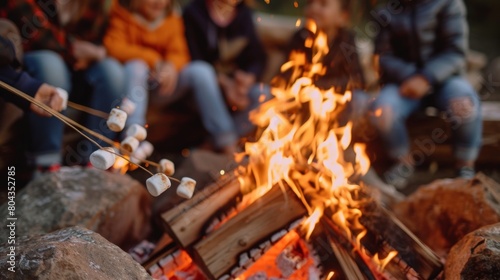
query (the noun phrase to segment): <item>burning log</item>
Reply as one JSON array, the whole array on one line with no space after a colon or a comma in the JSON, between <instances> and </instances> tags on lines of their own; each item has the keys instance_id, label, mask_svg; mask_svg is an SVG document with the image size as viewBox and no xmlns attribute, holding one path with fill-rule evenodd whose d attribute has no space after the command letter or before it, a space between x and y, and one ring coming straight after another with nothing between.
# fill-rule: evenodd
<instances>
[{"instance_id":1,"label":"burning log","mask_svg":"<svg viewBox=\"0 0 500 280\"><path fill-rule=\"evenodd\" d=\"M239 275L257 259L259 255L268 250L273 244L277 242L289 231L285 229L296 220L308 214L305 208L289 188L284 194L279 187L274 187L271 191L246 208L224 224L217 230L193 246L193 257L198 265L210 279L229 278Z\"/></svg>"},{"instance_id":2,"label":"burning log","mask_svg":"<svg viewBox=\"0 0 500 280\"><path fill-rule=\"evenodd\" d=\"M196 193L194 197L169 211L161 215L164 222L164 228L177 243L183 247L187 247L204 235L204 228L208 221L218 210L221 205L224 205L231 201L239 194L240 190L238 181L234 179L234 175L226 175L221 177L220 181L207 187L201 191Z\"/></svg>"},{"instance_id":3,"label":"burning log","mask_svg":"<svg viewBox=\"0 0 500 280\"><path fill-rule=\"evenodd\" d=\"M363 215L359 221L371 232L375 233L383 239L391 247L398 252L398 256L403 261L424 279L434 279L443 271L443 265L438 256L428 247L424 244L410 231L392 214L382 207L373 202L362 206Z\"/></svg>"}]
</instances>

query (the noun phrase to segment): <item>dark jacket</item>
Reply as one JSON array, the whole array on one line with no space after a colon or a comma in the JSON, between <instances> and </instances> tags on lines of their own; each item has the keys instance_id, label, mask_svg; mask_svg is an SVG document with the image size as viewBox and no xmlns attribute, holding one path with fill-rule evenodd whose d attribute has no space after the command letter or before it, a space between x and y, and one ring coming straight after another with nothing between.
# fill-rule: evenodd
<instances>
[{"instance_id":1,"label":"dark jacket","mask_svg":"<svg viewBox=\"0 0 500 280\"><path fill-rule=\"evenodd\" d=\"M202 60L214 65L216 71L231 75L234 71L239 69L254 74L258 78L261 76L266 65L266 54L256 32L250 8L242 3L237 8L237 14L234 20L226 27L220 27L215 24L209 15L205 0L193 0L186 7L183 13L186 37L192 60Z\"/></svg>"},{"instance_id":2,"label":"dark jacket","mask_svg":"<svg viewBox=\"0 0 500 280\"><path fill-rule=\"evenodd\" d=\"M340 29L336 37L329 45L329 52L322 58L322 64L326 66L326 71L324 75L318 76L314 82L317 87L324 89L335 88L336 92L343 93L347 90L364 89L365 82L358 54L356 50L354 35L346 29ZM306 47L306 39L314 39L314 34L310 31L304 28L295 33L289 45L288 58L292 52L301 52L306 54L306 63L312 64L313 51L311 47ZM287 77L287 73L284 73L283 77Z\"/></svg>"},{"instance_id":3,"label":"dark jacket","mask_svg":"<svg viewBox=\"0 0 500 280\"><path fill-rule=\"evenodd\" d=\"M461 74L465 69L465 56L468 46L468 28L466 20L466 9L462 0L414 0L401 2L402 7L391 10L387 8L381 9L377 20L383 27L376 41L376 51L380 56L380 65L383 83L399 83L416 74L422 74L434 85L439 85L452 76Z\"/></svg>"},{"instance_id":4,"label":"dark jacket","mask_svg":"<svg viewBox=\"0 0 500 280\"><path fill-rule=\"evenodd\" d=\"M25 72L16 70L13 66L20 65L16 60L14 48L11 42L3 36L0 36L0 80L32 96L35 95L42 83L34 79ZM25 110L29 109L29 102L2 88L0 88L0 97L6 101L11 102Z\"/></svg>"}]
</instances>

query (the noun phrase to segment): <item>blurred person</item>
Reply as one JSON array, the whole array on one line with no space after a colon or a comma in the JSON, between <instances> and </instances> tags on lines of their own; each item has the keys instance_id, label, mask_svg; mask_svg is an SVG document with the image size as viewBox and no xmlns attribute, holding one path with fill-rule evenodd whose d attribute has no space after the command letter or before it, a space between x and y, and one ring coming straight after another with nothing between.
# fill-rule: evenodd
<instances>
[{"instance_id":1,"label":"blurred person","mask_svg":"<svg viewBox=\"0 0 500 280\"><path fill-rule=\"evenodd\" d=\"M363 116L368 102L368 97L365 91L365 81L358 54L356 50L355 37L353 33L349 30L350 20L351 1L347 0L308 0L304 10L306 19L314 22L319 31L323 32L327 38L328 53L323 57L322 64L326 66L326 71L322 76L315 77L314 82L316 86L322 89L327 89L334 88L335 92L343 94L350 90L352 97L346 112L351 114L344 114L343 122L347 122L349 118L354 118L358 119ZM314 33L306 28L302 28L294 34L289 44L288 56L291 57L294 52L306 53L306 62L312 65L313 49L311 46L306 46L306 41L310 39L314 39ZM286 74L283 78L288 78Z\"/></svg>"},{"instance_id":2,"label":"blurred person","mask_svg":"<svg viewBox=\"0 0 500 280\"><path fill-rule=\"evenodd\" d=\"M25 53L23 61L26 71L39 80L65 90L69 93L76 92L78 96L71 96L80 99L90 99L90 107L101 111L108 112L117 105L123 91L124 79L123 69L118 62L107 57L106 50L101 44L107 22L107 15L111 4L111 0L58 1L10 0L0 9L0 15L14 22L21 32L22 45ZM29 117L31 134L31 151L39 171L57 170L62 161L61 152L64 128L63 123L53 118L41 118L31 113ZM85 126L100 133L109 138L114 138L116 134L108 129L104 120L94 116L87 116ZM74 159L76 164L87 165L89 161L88 157L96 147L86 140L79 143L78 156Z\"/></svg>"},{"instance_id":3,"label":"blurred person","mask_svg":"<svg viewBox=\"0 0 500 280\"><path fill-rule=\"evenodd\" d=\"M255 29L251 10L243 0L193 0L188 3L183 11L183 17L186 28L186 37L192 61L205 61L212 66L216 74L218 84L226 102L228 113L232 113L235 128L240 136L245 136L252 132L254 127L249 120L249 112L257 107L263 101L269 98L270 94L268 87L259 82L266 65L266 54Z\"/></svg>"},{"instance_id":4,"label":"blurred person","mask_svg":"<svg viewBox=\"0 0 500 280\"><path fill-rule=\"evenodd\" d=\"M415 161L410 152L410 143L405 123L406 119L420 108L431 105L446 113L446 117L451 125L454 143L454 156L456 160L456 176L464 178L472 178L475 174L474 163L481 147L482 124L480 110L480 101L476 92L463 75L465 71L465 58L468 48L468 28L466 20L466 9L462 0L439 0L431 1L415 0L403 0L397 8L398 13L391 13L387 10L378 11L378 16L390 14L390 18L382 29L376 41L376 51L380 57L380 68L383 87L379 95L372 105L373 123L378 130L389 152L390 157L397 163L385 173L386 180L400 187L405 186L414 169Z\"/></svg>"},{"instance_id":5,"label":"blurred person","mask_svg":"<svg viewBox=\"0 0 500 280\"><path fill-rule=\"evenodd\" d=\"M56 88L32 78L28 73L17 69L19 63L17 60L15 50L11 41L0 35L0 81L4 82L13 87L29 95L38 101L57 111L62 111L63 100L57 92ZM39 107L1 87L0 89L0 97L6 101L14 104L25 111L29 109L41 116L48 117L52 115L50 114Z\"/></svg>"},{"instance_id":6,"label":"blurred person","mask_svg":"<svg viewBox=\"0 0 500 280\"><path fill-rule=\"evenodd\" d=\"M104 41L110 55L116 58L125 65L127 85L126 90L126 97L136 104L136 109L129 119L127 125L136 124L144 125L149 99L152 106L163 106L177 101L187 94L193 94L205 128L210 134L217 150L230 154L236 151L237 140L239 136L231 116L225 105L222 94L219 89L214 71L211 65L203 61L190 62L190 56L184 33L184 24L181 17L172 11L172 0L147 0L143 1L133 0L131 1L121 1L112 9L110 26L105 37Z\"/></svg>"}]
</instances>

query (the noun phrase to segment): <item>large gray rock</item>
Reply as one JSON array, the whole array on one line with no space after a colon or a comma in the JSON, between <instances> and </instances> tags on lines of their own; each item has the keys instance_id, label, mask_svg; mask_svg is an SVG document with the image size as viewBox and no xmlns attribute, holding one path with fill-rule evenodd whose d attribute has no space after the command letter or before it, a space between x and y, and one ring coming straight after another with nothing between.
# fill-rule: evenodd
<instances>
[{"instance_id":1,"label":"large gray rock","mask_svg":"<svg viewBox=\"0 0 500 280\"><path fill-rule=\"evenodd\" d=\"M500 222L500 185L483 174L478 174L473 180L455 179L438 180L426 186L421 187L404 201L394 206L394 210L398 218L406 224L410 230L416 234L420 239L440 255L445 256L451 247L467 234L479 228Z\"/></svg>"},{"instance_id":2,"label":"large gray rock","mask_svg":"<svg viewBox=\"0 0 500 280\"><path fill-rule=\"evenodd\" d=\"M80 279L85 280L90 279L94 280L105 279L152 279L143 268L126 253L115 245L109 242L98 234L80 227L72 227L44 235L29 237L21 237L16 239L16 245L14 253L15 257L14 263L10 263L10 245L4 244L0 247L0 279L45 279L49 280L58 279Z\"/></svg>"},{"instance_id":3,"label":"large gray rock","mask_svg":"<svg viewBox=\"0 0 500 280\"><path fill-rule=\"evenodd\" d=\"M15 215L17 219L16 236L23 236L47 233L56 230L77 225L87 228L98 233L111 242L126 250L143 239L150 233L151 204L152 198L142 184L126 175L115 174L91 168L72 167L74 168L64 168L59 172L43 176L33 181L16 195ZM7 236L7 228L0 227L0 243L4 243ZM0 206L0 217L8 217L8 204Z\"/></svg>"},{"instance_id":4,"label":"large gray rock","mask_svg":"<svg viewBox=\"0 0 500 280\"><path fill-rule=\"evenodd\" d=\"M460 241L452 247L447 259L445 269L445 279L450 280L473 279L487 279L491 280L500 279L500 223L495 225L487 226L468 234Z\"/></svg>"}]
</instances>

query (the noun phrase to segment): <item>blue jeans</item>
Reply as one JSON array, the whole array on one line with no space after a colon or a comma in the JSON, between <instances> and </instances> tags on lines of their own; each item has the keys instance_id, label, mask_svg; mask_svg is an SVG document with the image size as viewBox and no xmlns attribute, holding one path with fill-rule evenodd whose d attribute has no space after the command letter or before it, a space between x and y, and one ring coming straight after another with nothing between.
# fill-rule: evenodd
<instances>
[{"instance_id":1,"label":"blue jeans","mask_svg":"<svg viewBox=\"0 0 500 280\"><path fill-rule=\"evenodd\" d=\"M406 119L413 113L423 106L431 105L446 113L446 122L450 123L454 146L454 155L456 159L466 161L474 161L477 157L480 149L482 133L482 123L480 109L480 101L478 95L469 83L463 77L451 77L444 84L437 88L434 93L420 100L405 98L400 95L399 86L394 84L386 85L372 104L371 111L371 119L373 124L377 129L388 150L391 158L396 159L410 155L410 142L405 124ZM440 130L430 136L432 141L438 143L448 136L443 135L444 131ZM471 106L463 105L464 101Z\"/></svg>"},{"instance_id":2,"label":"blue jeans","mask_svg":"<svg viewBox=\"0 0 500 280\"><path fill-rule=\"evenodd\" d=\"M126 86L127 90L126 97L135 103L135 111L128 118L127 125L136 124L144 125L146 122L145 118L147 109L149 102L155 106L162 106L170 104L180 99L188 94L192 94L195 100L204 126L213 139L216 148L222 148L226 146L233 145L239 137L251 131L253 128L248 118L249 112L257 107L259 103L259 98L262 93L270 92L266 87L255 86L250 92L251 104L247 110L238 112L232 114L226 105L224 97L218 85L216 73L211 65L202 61L195 61L188 64L180 71L177 86L174 92L170 95L166 96L155 90L151 90L151 97L149 98L149 91L148 83L149 69L147 64L141 60L133 60L125 63L126 81Z\"/></svg>"},{"instance_id":3,"label":"blue jeans","mask_svg":"<svg viewBox=\"0 0 500 280\"><path fill-rule=\"evenodd\" d=\"M124 89L124 72L122 66L113 59L107 58L92 65L82 73L84 83L91 88L89 107L105 112L109 112L114 107L118 105ZM54 117L48 118L40 117L34 114L30 114L29 118L31 130L31 149L35 156L36 165L48 165L61 162L61 152L64 127L63 123ZM24 59L26 70L34 77L48 84L65 89L68 93L85 85L72 83L75 74L57 53L47 50L41 50L26 53ZM112 139L117 135L107 128L106 120L93 116L88 116L84 125L88 128ZM74 157L75 164L87 164L89 155L98 147L85 140L79 144L77 153Z\"/></svg>"}]
</instances>

